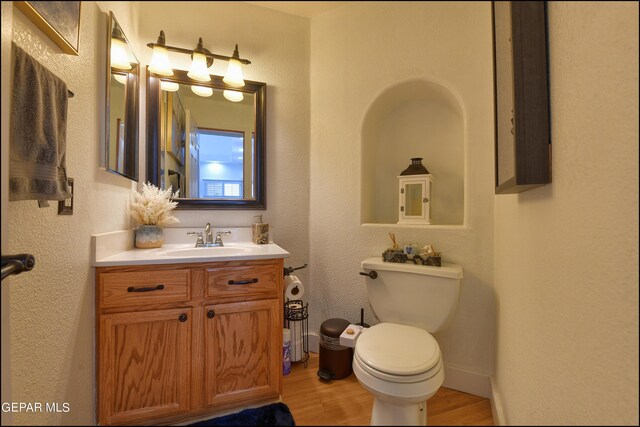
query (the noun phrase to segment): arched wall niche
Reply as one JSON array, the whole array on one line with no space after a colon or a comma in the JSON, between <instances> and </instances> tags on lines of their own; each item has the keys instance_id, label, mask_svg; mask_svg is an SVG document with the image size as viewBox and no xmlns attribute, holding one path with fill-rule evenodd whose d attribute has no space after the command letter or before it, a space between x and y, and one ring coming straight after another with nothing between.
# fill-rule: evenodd
<instances>
[{"instance_id":1,"label":"arched wall niche","mask_svg":"<svg viewBox=\"0 0 640 427\"><path fill-rule=\"evenodd\" d=\"M372 103L364 117L362 129L361 223L396 224L398 220L398 175L410 164L413 157L423 157L423 163L434 177L431 198L431 225L464 225L464 154L465 124L463 108L454 94L444 86L427 80L410 80L395 85L383 91Z\"/></svg>"}]
</instances>

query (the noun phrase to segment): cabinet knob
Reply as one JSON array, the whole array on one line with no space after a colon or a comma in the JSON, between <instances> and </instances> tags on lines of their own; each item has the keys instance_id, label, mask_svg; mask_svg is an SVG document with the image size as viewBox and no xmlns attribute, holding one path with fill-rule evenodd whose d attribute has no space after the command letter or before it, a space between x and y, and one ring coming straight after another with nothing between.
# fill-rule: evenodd
<instances>
[{"instance_id":1,"label":"cabinet knob","mask_svg":"<svg viewBox=\"0 0 640 427\"><path fill-rule=\"evenodd\" d=\"M209 310L207 313L207 317L210 319L214 317L215 315L215 314L214 310Z\"/></svg>"},{"instance_id":2,"label":"cabinet knob","mask_svg":"<svg viewBox=\"0 0 640 427\"><path fill-rule=\"evenodd\" d=\"M181 322L185 322L187 319L188 318L186 313L184 313L180 315L178 320Z\"/></svg>"}]
</instances>

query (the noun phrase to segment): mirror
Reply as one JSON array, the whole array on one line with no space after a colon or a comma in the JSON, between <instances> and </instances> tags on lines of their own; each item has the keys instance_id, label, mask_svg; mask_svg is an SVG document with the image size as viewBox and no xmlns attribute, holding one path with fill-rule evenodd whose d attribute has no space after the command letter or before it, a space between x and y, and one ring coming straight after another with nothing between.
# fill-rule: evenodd
<instances>
[{"instance_id":1,"label":"mirror","mask_svg":"<svg viewBox=\"0 0 640 427\"><path fill-rule=\"evenodd\" d=\"M266 83L245 80L245 87L234 88L223 83L222 77L212 75L209 83L195 82L187 76L187 71L175 70L172 77L160 77L147 70L147 180L163 189L171 187L174 192L179 189L178 209L266 209L265 154L265 137L266 109L265 105Z\"/></svg>"},{"instance_id":2,"label":"mirror","mask_svg":"<svg viewBox=\"0 0 640 427\"><path fill-rule=\"evenodd\" d=\"M134 54L130 44L112 12L110 12L109 29L107 40L108 59L107 63L106 112L106 169L138 182L138 132L139 98L138 94L140 65Z\"/></svg>"}]
</instances>

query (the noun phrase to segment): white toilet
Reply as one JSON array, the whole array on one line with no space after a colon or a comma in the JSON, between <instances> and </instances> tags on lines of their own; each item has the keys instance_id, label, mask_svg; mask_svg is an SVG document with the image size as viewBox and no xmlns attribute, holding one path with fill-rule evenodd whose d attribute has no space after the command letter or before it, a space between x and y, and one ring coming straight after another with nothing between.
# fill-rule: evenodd
<instances>
[{"instance_id":1,"label":"white toilet","mask_svg":"<svg viewBox=\"0 0 640 427\"><path fill-rule=\"evenodd\" d=\"M444 381L444 371L440 348L431 334L445 328L454 315L458 302L460 283L463 276L461 265L443 263L441 267L385 262L379 256L362 261L361 265L366 273L377 272L366 278L366 288L370 304L380 323L363 331L356 341L353 362L353 370L361 385L374 395L371 425L427 425L426 400L435 394Z\"/></svg>"}]
</instances>

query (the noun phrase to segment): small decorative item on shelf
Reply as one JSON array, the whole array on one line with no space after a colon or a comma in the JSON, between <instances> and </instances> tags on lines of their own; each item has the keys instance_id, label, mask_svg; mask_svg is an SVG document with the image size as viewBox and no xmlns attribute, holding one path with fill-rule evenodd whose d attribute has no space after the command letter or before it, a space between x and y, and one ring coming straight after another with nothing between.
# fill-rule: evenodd
<instances>
[{"instance_id":1,"label":"small decorative item on shelf","mask_svg":"<svg viewBox=\"0 0 640 427\"><path fill-rule=\"evenodd\" d=\"M425 246L419 250L417 255L413 259L414 263L418 264L441 267L441 259L442 257L440 252L436 252L430 244Z\"/></svg>"},{"instance_id":2,"label":"small decorative item on shelf","mask_svg":"<svg viewBox=\"0 0 640 427\"><path fill-rule=\"evenodd\" d=\"M401 250L398 250L388 249L383 252L382 257L383 255L383 261L390 262L403 263L407 261L408 259L407 255Z\"/></svg>"},{"instance_id":3,"label":"small decorative item on shelf","mask_svg":"<svg viewBox=\"0 0 640 427\"><path fill-rule=\"evenodd\" d=\"M384 251L382 255L383 261L390 262L397 262L402 263L407 262L408 258L403 249L398 246L396 240L394 233L389 232L388 235L392 242L392 247Z\"/></svg>"},{"instance_id":4,"label":"small decorative item on shelf","mask_svg":"<svg viewBox=\"0 0 640 427\"><path fill-rule=\"evenodd\" d=\"M412 260L414 264L441 267L442 263L442 255L440 252L436 252L431 245L426 245L410 258L405 251L399 248L390 248L384 251L382 255L383 261L388 262L404 263ZM390 237L393 235L389 233ZM391 239L394 240L395 236Z\"/></svg>"},{"instance_id":5,"label":"small decorative item on shelf","mask_svg":"<svg viewBox=\"0 0 640 427\"><path fill-rule=\"evenodd\" d=\"M170 212L177 206L177 202L171 200L172 197L178 197L178 191L172 194L171 187L165 191L149 183L143 184L142 193L134 192L133 199L130 209L130 212L134 219L140 224L135 235L135 246L138 248L160 248L164 243L163 231L161 226L179 222Z\"/></svg>"},{"instance_id":6,"label":"small decorative item on shelf","mask_svg":"<svg viewBox=\"0 0 640 427\"><path fill-rule=\"evenodd\" d=\"M431 205L431 191L434 178L422 163L422 158L415 157L410 159L412 163L397 177L399 181L399 189L398 224L431 224L431 215L430 211Z\"/></svg>"}]
</instances>

